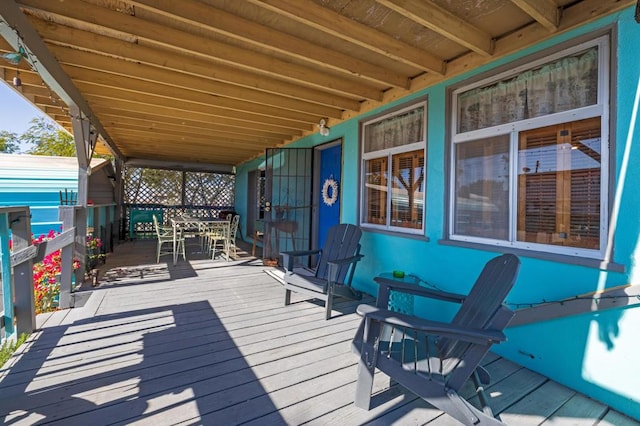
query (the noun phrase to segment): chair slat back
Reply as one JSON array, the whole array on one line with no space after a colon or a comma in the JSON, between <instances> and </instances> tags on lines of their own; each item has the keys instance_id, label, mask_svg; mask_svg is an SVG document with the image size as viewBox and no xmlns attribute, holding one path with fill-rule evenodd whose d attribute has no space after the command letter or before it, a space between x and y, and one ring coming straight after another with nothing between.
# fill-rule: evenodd
<instances>
[{"instance_id":1,"label":"chair slat back","mask_svg":"<svg viewBox=\"0 0 640 426\"><path fill-rule=\"evenodd\" d=\"M158 220L156 215L154 214L152 217L154 225L154 227L157 237L160 238L161 236L161 234Z\"/></svg>"},{"instance_id":2,"label":"chair slat back","mask_svg":"<svg viewBox=\"0 0 640 426\"><path fill-rule=\"evenodd\" d=\"M504 254L491 260L486 264L471 290L451 323L462 328L481 329L487 329L491 324L494 317L500 308L514 284L520 267L520 262L516 255ZM450 369L458 363L471 344L450 339L441 339L439 346L444 370Z\"/></svg>"},{"instance_id":3,"label":"chair slat back","mask_svg":"<svg viewBox=\"0 0 640 426\"><path fill-rule=\"evenodd\" d=\"M231 220L230 224L229 237L230 241L235 241L236 236L239 223L240 216L238 215L234 215L236 216L230 215L234 217Z\"/></svg>"},{"instance_id":4,"label":"chair slat back","mask_svg":"<svg viewBox=\"0 0 640 426\"><path fill-rule=\"evenodd\" d=\"M359 254L360 248L359 242L363 233L360 228L351 224L338 224L329 228L323 249L316 270L316 277L324 279L327 279L329 261L348 258ZM338 282L343 283L348 273L350 265L346 265L340 269L338 276Z\"/></svg>"}]
</instances>

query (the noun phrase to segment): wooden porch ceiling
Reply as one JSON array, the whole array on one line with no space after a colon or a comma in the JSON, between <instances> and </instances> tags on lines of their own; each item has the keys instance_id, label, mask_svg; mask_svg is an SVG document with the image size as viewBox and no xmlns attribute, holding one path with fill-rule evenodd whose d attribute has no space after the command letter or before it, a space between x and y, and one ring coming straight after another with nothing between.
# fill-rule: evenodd
<instances>
[{"instance_id":1,"label":"wooden porch ceiling","mask_svg":"<svg viewBox=\"0 0 640 426\"><path fill-rule=\"evenodd\" d=\"M75 103L100 132L100 141L126 159L215 164L233 166L262 154L267 147L282 146L316 131L321 118L328 118L329 126L524 48L556 34L630 6L635 0L199 0L164 1L159 0L3 0L0 5L0 54L15 51L19 43L28 51L28 58L19 65L22 95L63 126L71 131L70 103ZM10 85L16 74L16 66L1 60L0 75Z\"/></svg>"}]
</instances>

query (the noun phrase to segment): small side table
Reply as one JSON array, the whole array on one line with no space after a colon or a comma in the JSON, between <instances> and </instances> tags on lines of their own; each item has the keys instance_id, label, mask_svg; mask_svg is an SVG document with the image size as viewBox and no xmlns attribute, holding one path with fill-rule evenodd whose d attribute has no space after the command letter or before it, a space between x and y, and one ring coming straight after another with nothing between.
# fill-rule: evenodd
<instances>
[{"instance_id":1,"label":"small side table","mask_svg":"<svg viewBox=\"0 0 640 426\"><path fill-rule=\"evenodd\" d=\"M409 315L414 315L414 296L403 292L391 291L388 305L390 310ZM398 282L408 284L419 285L420 279L413 275L409 275L405 274L402 278L394 276L391 272L380 273L379 277Z\"/></svg>"}]
</instances>

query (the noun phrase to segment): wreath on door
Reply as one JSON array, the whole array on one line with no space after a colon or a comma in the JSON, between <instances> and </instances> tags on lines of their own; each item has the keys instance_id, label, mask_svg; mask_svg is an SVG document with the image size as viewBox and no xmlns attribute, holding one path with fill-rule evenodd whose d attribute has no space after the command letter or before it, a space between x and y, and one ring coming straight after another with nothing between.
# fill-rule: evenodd
<instances>
[{"instance_id":1,"label":"wreath on door","mask_svg":"<svg viewBox=\"0 0 640 426\"><path fill-rule=\"evenodd\" d=\"M336 202L338 198L338 183L331 176L324 181L322 189L322 195L323 203L328 206L332 206Z\"/></svg>"}]
</instances>

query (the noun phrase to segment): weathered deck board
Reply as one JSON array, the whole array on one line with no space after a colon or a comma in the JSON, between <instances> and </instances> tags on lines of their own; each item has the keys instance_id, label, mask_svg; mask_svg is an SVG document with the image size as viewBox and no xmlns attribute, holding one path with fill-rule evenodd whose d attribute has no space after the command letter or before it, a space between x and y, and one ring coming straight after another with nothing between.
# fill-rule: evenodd
<instances>
[{"instance_id":1,"label":"weathered deck board","mask_svg":"<svg viewBox=\"0 0 640 426\"><path fill-rule=\"evenodd\" d=\"M559 409L551 416L541 424L547 425L560 426L582 426L593 425L607 413L607 407L580 394L576 393Z\"/></svg>"},{"instance_id":2,"label":"weathered deck board","mask_svg":"<svg viewBox=\"0 0 640 426\"><path fill-rule=\"evenodd\" d=\"M325 322L323 307L297 294L292 305L284 307L282 285L264 272L262 264L245 256L234 262L202 260L190 254L190 261L161 267L150 264L150 254L143 252L144 242L136 241L134 250L123 246L129 271L96 289L84 307L39 317L41 327L0 374L0 415L7 423L23 425L39 422L66 425L122 424L160 425L173 424L339 424L343 425L370 424L457 424L455 420L425 403L380 373L375 375L373 405L369 412L353 406L358 357L351 352L351 342L360 319L353 312L358 302L346 301L337 304L333 319ZM483 362L494 380L486 391L493 396L492 406L508 424L638 424L598 403L507 360L491 354ZM471 387L464 396L474 401ZM153 255L153 244L146 243Z\"/></svg>"}]
</instances>

